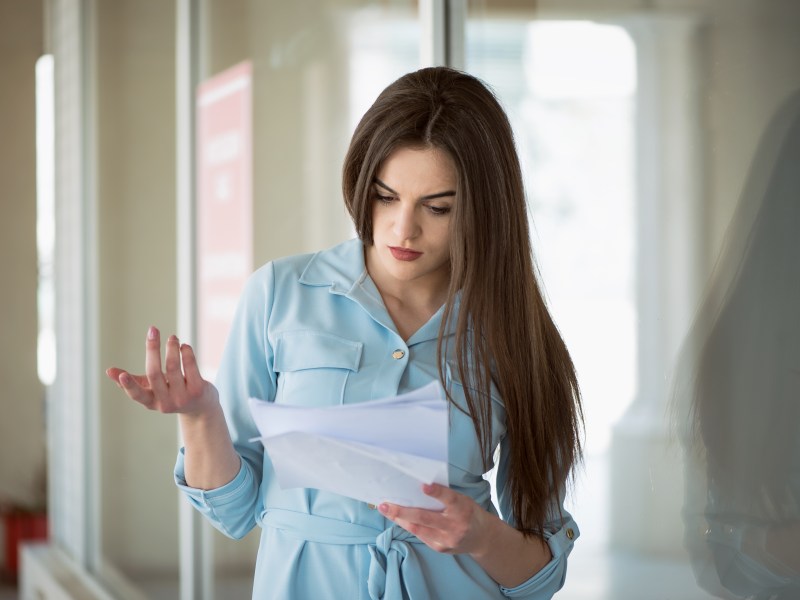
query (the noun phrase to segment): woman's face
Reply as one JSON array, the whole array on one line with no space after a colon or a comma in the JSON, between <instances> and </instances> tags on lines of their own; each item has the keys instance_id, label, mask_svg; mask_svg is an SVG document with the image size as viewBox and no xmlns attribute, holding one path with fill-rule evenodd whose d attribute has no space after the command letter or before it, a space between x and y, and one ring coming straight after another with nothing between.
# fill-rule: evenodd
<instances>
[{"instance_id":1,"label":"woman's face","mask_svg":"<svg viewBox=\"0 0 800 600\"><path fill-rule=\"evenodd\" d=\"M434 292L446 287L449 281L449 250L451 213L455 202L456 174L452 160L446 152L435 148L401 148L392 153L383 163L372 186L372 215L373 245L367 249L367 262L370 274L379 288L407 284Z\"/></svg>"}]
</instances>

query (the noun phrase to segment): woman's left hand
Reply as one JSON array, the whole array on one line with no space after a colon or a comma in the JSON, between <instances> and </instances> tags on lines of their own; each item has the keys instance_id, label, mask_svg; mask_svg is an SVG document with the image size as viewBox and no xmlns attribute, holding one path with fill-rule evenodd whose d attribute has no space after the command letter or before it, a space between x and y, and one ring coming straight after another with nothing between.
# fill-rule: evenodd
<instances>
[{"instance_id":1,"label":"woman's left hand","mask_svg":"<svg viewBox=\"0 0 800 600\"><path fill-rule=\"evenodd\" d=\"M467 553L475 556L484 554L490 546L491 527L494 516L482 508L471 498L439 484L425 484L422 489L426 494L442 502L445 508L441 511L412 508L386 503L380 504L378 508L384 516L414 535L427 545L438 552L453 554Z\"/></svg>"}]
</instances>

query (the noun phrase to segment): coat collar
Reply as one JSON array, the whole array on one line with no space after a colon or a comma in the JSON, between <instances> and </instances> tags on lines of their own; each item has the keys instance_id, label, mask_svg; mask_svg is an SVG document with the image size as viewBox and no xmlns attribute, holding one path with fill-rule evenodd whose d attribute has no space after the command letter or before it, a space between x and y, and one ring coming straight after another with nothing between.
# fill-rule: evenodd
<instances>
[{"instance_id":1,"label":"coat collar","mask_svg":"<svg viewBox=\"0 0 800 600\"><path fill-rule=\"evenodd\" d=\"M326 250L314 254L298 280L302 284L313 286L330 286L332 293L346 294L356 286L367 278L367 273L365 264L363 243L358 239L351 239Z\"/></svg>"}]
</instances>

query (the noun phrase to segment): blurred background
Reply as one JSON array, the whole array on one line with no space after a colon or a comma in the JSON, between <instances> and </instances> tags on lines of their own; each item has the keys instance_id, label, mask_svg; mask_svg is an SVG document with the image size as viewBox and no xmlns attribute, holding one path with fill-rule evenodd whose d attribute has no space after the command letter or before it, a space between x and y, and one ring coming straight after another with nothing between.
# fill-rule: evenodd
<instances>
[{"instance_id":1,"label":"blurred background","mask_svg":"<svg viewBox=\"0 0 800 600\"><path fill-rule=\"evenodd\" d=\"M210 373L240 277L265 262L284 255L322 249L354 235L340 193L341 164L353 127L381 90L400 75L428 64L448 64L479 76L495 90L512 120L527 187L537 261L552 311L577 364L586 415L586 456L567 504L581 528L561 600L693 600L713 597L698 585L684 542L684 497L692 492L685 482L681 438L675 431L676 364L692 352L684 345L735 214L755 215L761 198L747 196L764 133L800 83L800 2L791 0L179 0L3 0L0 4L0 250L1 342L0 484L2 595L36 598L250 598L257 534L235 543L201 523L178 496L171 475L179 441L176 420L135 406L103 375L111 365L142 370L145 332L150 324L195 344ZM19 558L16 543L39 538Z\"/></svg>"}]
</instances>

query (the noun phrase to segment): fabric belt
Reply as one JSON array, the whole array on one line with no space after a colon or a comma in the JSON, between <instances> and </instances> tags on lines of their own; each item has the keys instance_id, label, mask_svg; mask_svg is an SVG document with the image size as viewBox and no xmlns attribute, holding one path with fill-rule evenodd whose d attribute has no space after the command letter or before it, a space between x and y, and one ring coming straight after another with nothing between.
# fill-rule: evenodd
<instances>
[{"instance_id":1,"label":"fabric belt","mask_svg":"<svg viewBox=\"0 0 800 600\"><path fill-rule=\"evenodd\" d=\"M355 545L367 545L371 557L369 566L368 585L369 596L373 600L389 600L406 597L400 568L406 567L418 572L419 560L412 545L423 543L416 537L397 525L381 530L360 524L320 516L281 509L268 509L259 520L262 526L280 530L297 539L328 544Z\"/></svg>"}]
</instances>

